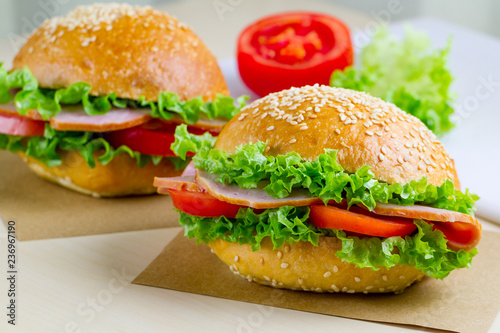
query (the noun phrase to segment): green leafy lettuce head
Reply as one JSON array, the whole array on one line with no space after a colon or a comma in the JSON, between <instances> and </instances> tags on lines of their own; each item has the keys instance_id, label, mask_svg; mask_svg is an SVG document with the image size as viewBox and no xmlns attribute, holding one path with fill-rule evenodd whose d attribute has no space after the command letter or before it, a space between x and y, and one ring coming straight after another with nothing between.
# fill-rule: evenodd
<instances>
[{"instance_id":1,"label":"green leafy lettuce head","mask_svg":"<svg viewBox=\"0 0 500 333\"><path fill-rule=\"evenodd\" d=\"M401 42L392 36L386 27L380 27L374 34L372 41L361 50L360 62L357 66L349 67L342 71L335 71L330 79L332 86L364 91L393 103L402 109L418 118L437 135L441 136L453 128L450 117L454 110L452 106L455 97L450 88L453 80L448 64L448 56L451 44L450 42L442 49L434 49L425 33L419 32L407 27L405 37Z\"/></svg>"},{"instance_id":2,"label":"green leafy lettuce head","mask_svg":"<svg viewBox=\"0 0 500 333\"><path fill-rule=\"evenodd\" d=\"M360 205L372 210L378 202L409 206L419 204L472 215L477 196L467 191L461 192L453 161L435 136L421 121L392 104L362 92L326 86L306 86L271 94L243 108L239 115L230 121L220 134L213 148L208 138L193 137L184 131L177 131L174 150L182 154L192 150L198 153L193 160L196 168L217 176L216 181L246 189L264 189L267 194L277 199L288 197L294 189L306 189L311 196L318 197L324 202L345 202L349 205ZM308 222L310 208L286 206L260 210L243 207L235 217L198 217L181 212L180 224L184 226L186 235L208 244L216 254L236 272L251 280L276 287L329 292L400 292L426 275L440 279L446 277L452 270L469 267L476 250L450 249L442 232L423 220L414 220L417 229L406 237L359 237L340 230L320 228Z\"/></svg>"},{"instance_id":3,"label":"green leafy lettuce head","mask_svg":"<svg viewBox=\"0 0 500 333\"><path fill-rule=\"evenodd\" d=\"M80 117L93 124L92 117L105 116L112 110L129 109L141 109L147 118L186 123L191 125L199 123L200 119L223 124L238 113L240 107L229 96L225 80L214 56L190 27L165 13L146 6L133 6L125 4L96 4L78 7L65 16L49 19L32 34L14 59L12 71L7 71L0 63L0 108L15 109L19 115L33 117L34 111L38 119L49 121L63 112L66 117L77 110ZM99 132L113 131L115 128L83 129L50 127L47 122L45 135L28 137L0 134L0 148L19 153L38 174L69 188L96 196L113 196L152 193L156 190L152 185L154 176L174 176L180 174L185 162L177 158L167 158L134 150L125 145L113 146Z\"/></svg>"}]
</instances>

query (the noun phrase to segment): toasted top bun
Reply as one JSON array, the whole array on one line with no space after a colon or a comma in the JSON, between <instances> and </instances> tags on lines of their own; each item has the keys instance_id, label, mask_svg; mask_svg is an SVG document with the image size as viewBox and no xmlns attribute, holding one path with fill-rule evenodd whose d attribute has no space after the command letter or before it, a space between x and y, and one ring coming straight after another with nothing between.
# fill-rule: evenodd
<instances>
[{"instance_id":1,"label":"toasted top bun","mask_svg":"<svg viewBox=\"0 0 500 333\"><path fill-rule=\"evenodd\" d=\"M76 82L86 82L92 85L91 95L105 95L115 92L119 97L137 100L140 96L144 96L147 100L156 101L160 92L169 91L177 93L183 101L200 95L205 100L213 100L218 93L227 95L228 91L225 81L215 58L210 51L188 26L167 14L149 7L133 6L123 4L98 4L94 5L78 7L66 16L53 18L44 22L31 36L14 59L13 69L21 69L27 66L37 79L41 87L56 89L66 87Z\"/></svg>"},{"instance_id":2,"label":"toasted top bun","mask_svg":"<svg viewBox=\"0 0 500 333\"><path fill-rule=\"evenodd\" d=\"M243 108L239 116L232 119L219 135L215 148L234 153L237 146L252 142L260 141L267 142L265 154L274 155L296 152L308 160L315 160L326 148L338 150L337 160L350 174L364 165L369 165L377 180L389 183L406 183L426 176L431 184L440 185L448 178L454 182L456 189L460 187L453 161L432 132L418 119L404 112L394 105L364 93L346 89L315 85L290 89L268 95Z\"/></svg>"}]
</instances>

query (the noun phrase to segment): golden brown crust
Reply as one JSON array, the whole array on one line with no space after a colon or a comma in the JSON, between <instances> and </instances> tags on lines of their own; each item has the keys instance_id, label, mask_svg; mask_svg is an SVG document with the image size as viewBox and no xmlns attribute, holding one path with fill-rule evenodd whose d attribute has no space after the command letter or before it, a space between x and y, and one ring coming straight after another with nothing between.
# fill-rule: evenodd
<instances>
[{"instance_id":1,"label":"golden brown crust","mask_svg":"<svg viewBox=\"0 0 500 333\"><path fill-rule=\"evenodd\" d=\"M296 88L269 95L245 107L239 115L231 120L219 135L215 148L234 153L236 146L258 141L267 142L266 154L271 155L285 154L294 151L309 160L313 160L327 148L338 150L338 162L349 172L354 172L365 164L371 166L376 179L390 183L404 183L427 176L431 184L440 185L448 178L454 182L456 189L460 188L453 161L432 132L418 119L402 111L394 105L364 93L345 89L322 86Z\"/></svg>"},{"instance_id":2,"label":"golden brown crust","mask_svg":"<svg viewBox=\"0 0 500 333\"><path fill-rule=\"evenodd\" d=\"M36 30L21 49L13 62L13 69L21 69L27 66L37 79L41 87L57 89L66 87L73 83L82 81L93 85L92 95L105 95L115 92L119 97L137 100L142 94L147 100L156 101L159 93L163 91L176 92L183 101L201 95L205 101L215 99L217 93L228 95L227 86L215 58L207 47L193 32L190 28L173 17L149 7L111 4L78 7L66 16L49 20Z\"/></svg>"},{"instance_id":3,"label":"golden brown crust","mask_svg":"<svg viewBox=\"0 0 500 333\"><path fill-rule=\"evenodd\" d=\"M230 267L232 271L254 282L280 288L321 292L374 293L401 292L413 283L419 281L424 277L423 273L409 266L395 266L388 270L384 268L375 271L370 268L356 268L353 264L345 263L335 256L336 251L341 249L341 241L335 237L320 237L317 247L308 242L298 242L291 245L285 245L275 250L269 237L263 240L261 250L253 251L248 244L240 245L236 243L230 243L219 239L209 244L215 254Z\"/></svg>"},{"instance_id":4,"label":"golden brown crust","mask_svg":"<svg viewBox=\"0 0 500 333\"><path fill-rule=\"evenodd\" d=\"M151 194L156 192L156 187L153 186L153 181L155 176L162 177L173 177L181 174L182 170L175 170L173 163L167 159L164 159L156 166L151 163L141 168L137 165L137 161L126 154L118 154L108 165L103 165L97 162L95 168L90 168L81 155L75 151L60 151L58 152L62 159L62 164L58 166L50 167L35 159L27 156L23 153L18 153L21 157L38 176L63 186L82 193L96 197L116 197L121 196ZM95 158L101 155L104 151L97 151L93 154Z\"/></svg>"}]
</instances>

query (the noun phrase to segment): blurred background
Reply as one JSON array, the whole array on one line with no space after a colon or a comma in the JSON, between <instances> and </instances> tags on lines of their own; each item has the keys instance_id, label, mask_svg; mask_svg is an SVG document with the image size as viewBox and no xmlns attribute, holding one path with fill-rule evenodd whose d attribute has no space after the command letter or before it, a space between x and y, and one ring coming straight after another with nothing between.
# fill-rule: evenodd
<instances>
[{"instance_id":1,"label":"blurred background","mask_svg":"<svg viewBox=\"0 0 500 333\"><path fill-rule=\"evenodd\" d=\"M495 36L500 37L500 21L497 16L500 11L500 0L443 0L437 1L429 0L285 0L136 0L127 2L132 4L151 5L170 12L181 19L189 14L190 20L186 22L193 27L209 46L220 45L220 38L231 38L236 36L239 31L234 31L256 18L251 13L262 13L264 6L267 13L278 12L285 8L317 10L326 11L343 19L354 29L364 29L372 22L391 22L421 16L429 16L441 19ZM23 43L23 38L46 19L53 16L64 14L76 6L96 2L91 0L0 0L0 41L8 41L13 51ZM230 42L227 47L213 52L218 56L231 56ZM196 26L205 28L208 24L213 29L210 36L204 36L203 30L198 30ZM197 20L192 20L193 12L196 12ZM220 31L220 35L213 36L213 31ZM112 2L104 0L96 0L100 2Z\"/></svg>"}]
</instances>

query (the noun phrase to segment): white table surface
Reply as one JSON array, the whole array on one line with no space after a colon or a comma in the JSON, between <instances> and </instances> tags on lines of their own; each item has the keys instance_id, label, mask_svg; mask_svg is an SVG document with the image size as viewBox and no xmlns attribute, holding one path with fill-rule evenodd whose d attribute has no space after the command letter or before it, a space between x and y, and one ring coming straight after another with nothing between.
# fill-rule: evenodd
<instances>
[{"instance_id":1,"label":"white table surface","mask_svg":"<svg viewBox=\"0 0 500 333\"><path fill-rule=\"evenodd\" d=\"M275 308L129 284L160 252L181 228L166 229L18 243L17 327L7 326L5 314L0 317L0 332L243 332L303 332L307 331L364 332L412 332L429 330L392 325L387 325ZM307 8L336 14L350 23L351 27L362 28L370 19L363 15L334 6L325 1L290 1L278 0L250 2L233 1L237 6L221 20L215 12L211 1L193 10L193 0L171 3L163 8L192 25L220 58L233 56L234 38L242 27L255 18L269 12L287 9ZM0 270L6 272L6 230L2 223L0 229L0 259ZM14 52L6 42L0 45L0 59L10 60ZM0 284L0 305L6 306L7 281L2 277ZM500 332L500 315L491 328L489 332ZM500 231L500 227L484 222L484 230Z\"/></svg>"}]
</instances>

